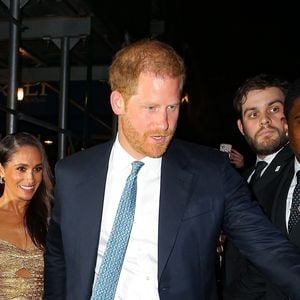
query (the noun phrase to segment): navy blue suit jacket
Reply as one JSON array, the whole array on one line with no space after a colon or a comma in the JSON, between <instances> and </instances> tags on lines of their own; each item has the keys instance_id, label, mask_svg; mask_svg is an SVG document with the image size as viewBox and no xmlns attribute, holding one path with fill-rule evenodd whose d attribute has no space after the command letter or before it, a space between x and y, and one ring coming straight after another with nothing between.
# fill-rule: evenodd
<instances>
[{"instance_id":1,"label":"navy blue suit jacket","mask_svg":"<svg viewBox=\"0 0 300 300\"><path fill-rule=\"evenodd\" d=\"M227 156L217 150L174 140L162 158L158 245L158 287L161 300L206 300L217 299L215 272L216 245L221 229L225 230L228 237L233 240L242 253L254 263L284 290L296 299L300 299L300 253L265 217L255 202L251 201L249 192L244 180L231 166ZM97 254L106 177L112 142L99 145L59 161L56 167L56 180L54 212L50 222L45 259L45 299L64 299L81 300L90 299L92 288Z\"/></svg>"}]
</instances>

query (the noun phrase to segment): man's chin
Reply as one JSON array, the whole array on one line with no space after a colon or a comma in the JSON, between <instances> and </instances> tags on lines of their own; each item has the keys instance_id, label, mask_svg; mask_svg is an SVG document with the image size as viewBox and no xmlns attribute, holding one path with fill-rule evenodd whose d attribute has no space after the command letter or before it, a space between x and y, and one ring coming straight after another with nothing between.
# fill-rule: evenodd
<instances>
[{"instance_id":1,"label":"man's chin","mask_svg":"<svg viewBox=\"0 0 300 300\"><path fill-rule=\"evenodd\" d=\"M280 149L281 147L280 145L276 145L272 144L273 145L267 145L261 146L257 148L256 149L256 153L259 155L269 155L274 153Z\"/></svg>"},{"instance_id":2,"label":"man's chin","mask_svg":"<svg viewBox=\"0 0 300 300\"><path fill-rule=\"evenodd\" d=\"M166 151L169 143L165 144L157 145L152 145L146 148L144 148L144 154L149 157L156 158L158 158L162 156Z\"/></svg>"}]
</instances>

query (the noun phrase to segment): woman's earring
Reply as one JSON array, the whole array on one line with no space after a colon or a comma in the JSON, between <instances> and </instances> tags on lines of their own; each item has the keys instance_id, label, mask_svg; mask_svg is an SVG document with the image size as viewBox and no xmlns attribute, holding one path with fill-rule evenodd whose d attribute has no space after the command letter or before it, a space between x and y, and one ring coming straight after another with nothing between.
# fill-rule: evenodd
<instances>
[{"instance_id":1,"label":"woman's earring","mask_svg":"<svg viewBox=\"0 0 300 300\"><path fill-rule=\"evenodd\" d=\"M4 184L5 180L4 182L4 177L0 176L0 184Z\"/></svg>"}]
</instances>

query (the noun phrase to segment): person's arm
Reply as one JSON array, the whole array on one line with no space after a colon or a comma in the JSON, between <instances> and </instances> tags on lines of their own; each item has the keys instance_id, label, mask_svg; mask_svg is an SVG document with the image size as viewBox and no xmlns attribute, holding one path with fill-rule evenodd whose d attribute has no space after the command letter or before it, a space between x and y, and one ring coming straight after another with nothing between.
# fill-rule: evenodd
<instances>
[{"instance_id":1,"label":"person's arm","mask_svg":"<svg viewBox=\"0 0 300 300\"><path fill-rule=\"evenodd\" d=\"M48 300L52 299L54 300L65 299L65 263L60 228L58 224L51 218L47 236L47 240L45 258L44 290L44 299Z\"/></svg>"},{"instance_id":2,"label":"person's arm","mask_svg":"<svg viewBox=\"0 0 300 300\"><path fill-rule=\"evenodd\" d=\"M65 291L66 279L65 260L64 253L61 230L60 227L60 200L58 196L59 184L64 182L63 178L59 178L56 164L55 170L55 174L56 182L54 194L55 199L54 202L54 207L50 221L48 229L47 237L46 242L45 261L44 282L44 299L49 300L61 300L65 299L66 289Z\"/></svg>"},{"instance_id":3,"label":"person's arm","mask_svg":"<svg viewBox=\"0 0 300 300\"><path fill-rule=\"evenodd\" d=\"M247 299L250 297L250 299L264 299L267 292L267 280L248 260L243 260L244 264L242 270L231 284L223 288L223 296L224 300Z\"/></svg>"},{"instance_id":4,"label":"person's arm","mask_svg":"<svg viewBox=\"0 0 300 300\"><path fill-rule=\"evenodd\" d=\"M225 206L224 229L227 236L235 245L245 257L251 261L267 278L275 284L287 295L294 299L300 299L300 250L293 244L269 221L255 201L251 201L249 190L242 178L238 181L231 168L225 167L223 171L225 179L223 183L224 187L224 192L226 199Z\"/></svg>"}]
</instances>

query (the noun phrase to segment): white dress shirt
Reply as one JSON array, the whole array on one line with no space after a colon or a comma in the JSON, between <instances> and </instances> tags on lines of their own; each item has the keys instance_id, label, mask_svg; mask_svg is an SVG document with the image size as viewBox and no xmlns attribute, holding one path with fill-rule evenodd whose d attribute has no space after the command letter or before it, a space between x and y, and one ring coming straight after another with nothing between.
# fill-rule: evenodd
<instances>
[{"instance_id":1,"label":"white dress shirt","mask_svg":"<svg viewBox=\"0 0 300 300\"><path fill-rule=\"evenodd\" d=\"M140 161L145 162L138 174L137 181L137 188L136 207L134 221L129 242L124 260L116 293L115 299L130 300L159 300L158 289L158 223L161 168L161 158L152 158L146 157ZM131 164L135 159L130 156L122 147L118 141L118 136L111 151L107 176L100 236L94 282L95 282L106 246L112 227L121 195L127 178L131 171Z\"/></svg>"}]
</instances>

